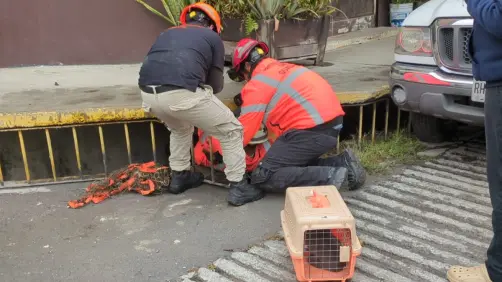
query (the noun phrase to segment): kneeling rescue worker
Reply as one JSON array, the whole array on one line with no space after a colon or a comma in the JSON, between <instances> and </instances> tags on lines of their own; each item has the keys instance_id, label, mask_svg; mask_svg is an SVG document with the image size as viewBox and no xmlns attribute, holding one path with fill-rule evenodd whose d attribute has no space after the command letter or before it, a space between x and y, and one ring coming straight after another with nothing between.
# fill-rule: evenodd
<instances>
[{"instance_id":1,"label":"kneeling rescue worker","mask_svg":"<svg viewBox=\"0 0 502 282\"><path fill-rule=\"evenodd\" d=\"M244 128L244 146L247 145L260 128L263 123L268 131L270 147L258 166L252 173L251 182L266 191L282 191L291 186L338 185L343 179L343 186L353 190L362 186L366 178L366 172L352 151L348 150L334 158L320 159L318 158L337 146L339 132L342 127L344 112L337 96L328 82L315 72L304 67L289 63L284 63L268 57L269 48L265 43L246 38L237 43L232 60L232 69L227 73L233 81L248 81L241 91L242 105L239 120Z\"/></svg>"},{"instance_id":2,"label":"kneeling rescue worker","mask_svg":"<svg viewBox=\"0 0 502 282\"><path fill-rule=\"evenodd\" d=\"M225 173L231 184L227 200L230 204L238 206L263 198L264 193L250 184L245 175L245 153L242 145L243 133L242 126L232 113L214 94L222 91L224 83L223 71L224 67L224 45L220 37L221 21L219 14L213 7L205 3L199 2L185 7L180 16L181 25L167 29L157 38L143 62L139 76L139 85L143 102L143 108L164 122L170 131L170 166L173 171L172 181L167 191L177 194L199 186L203 183L204 174L190 171L190 151L194 125L220 141L226 166Z\"/></svg>"}]
</instances>

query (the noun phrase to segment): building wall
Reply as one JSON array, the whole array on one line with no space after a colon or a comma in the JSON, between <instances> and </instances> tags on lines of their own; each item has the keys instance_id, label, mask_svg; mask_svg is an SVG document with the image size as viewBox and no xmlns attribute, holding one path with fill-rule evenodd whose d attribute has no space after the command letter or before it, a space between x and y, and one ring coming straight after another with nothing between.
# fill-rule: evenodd
<instances>
[{"instance_id":1,"label":"building wall","mask_svg":"<svg viewBox=\"0 0 502 282\"><path fill-rule=\"evenodd\" d=\"M331 36L359 30L375 26L375 0L334 0L332 4L340 10L334 13L332 19L329 34Z\"/></svg>"},{"instance_id":2,"label":"building wall","mask_svg":"<svg viewBox=\"0 0 502 282\"><path fill-rule=\"evenodd\" d=\"M115 64L140 62L155 38L161 31L167 27L167 23L150 12L133 0L64 0L10 1L0 1L0 67L9 67L33 65ZM333 17L329 36L374 26L374 7L373 0L335 0L337 6L347 15L348 19L338 11ZM160 8L160 0L147 0L153 7Z\"/></svg>"},{"instance_id":3,"label":"building wall","mask_svg":"<svg viewBox=\"0 0 502 282\"><path fill-rule=\"evenodd\" d=\"M0 1L0 67L5 67L29 65L86 64L107 64L140 62L155 38L167 25L162 19L153 15L138 3L133 0L53 0L9 1ZM160 4L159 0L148 0L153 4Z\"/></svg>"}]
</instances>

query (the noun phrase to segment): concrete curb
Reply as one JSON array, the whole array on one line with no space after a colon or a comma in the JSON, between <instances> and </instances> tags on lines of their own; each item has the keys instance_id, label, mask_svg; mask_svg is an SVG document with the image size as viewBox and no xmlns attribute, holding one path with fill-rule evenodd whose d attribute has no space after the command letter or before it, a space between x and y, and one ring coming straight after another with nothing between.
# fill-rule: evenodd
<instances>
[{"instance_id":1,"label":"concrete curb","mask_svg":"<svg viewBox=\"0 0 502 282\"><path fill-rule=\"evenodd\" d=\"M344 35L336 36L329 38L327 43L326 52L353 45L365 43L373 40L377 40L392 37L397 35L398 31L397 29L385 29L380 32L373 34L365 35L352 38L344 38L345 36L350 37L350 34Z\"/></svg>"},{"instance_id":2,"label":"concrete curb","mask_svg":"<svg viewBox=\"0 0 502 282\"><path fill-rule=\"evenodd\" d=\"M45 112L2 113L0 113L0 131L18 128L28 128L57 126L80 125L84 124L136 121L151 119L155 117L145 112L140 106L136 108L92 108L80 110L64 112L49 111ZM344 92L338 92L337 95L343 106L348 106L375 100L389 94L389 87L385 85L380 88L372 92L356 92L352 91ZM222 99L222 102L230 109L234 111L236 107L232 99Z\"/></svg>"}]
</instances>

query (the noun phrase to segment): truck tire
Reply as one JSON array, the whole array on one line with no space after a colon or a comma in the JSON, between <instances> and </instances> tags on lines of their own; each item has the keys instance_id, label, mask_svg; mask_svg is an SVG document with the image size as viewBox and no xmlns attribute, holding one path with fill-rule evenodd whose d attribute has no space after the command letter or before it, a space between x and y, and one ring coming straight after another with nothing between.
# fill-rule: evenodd
<instances>
[{"instance_id":1,"label":"truck tire","mask_svg":"<svg viewBox=\"0 0 502 282\"><path fill-rule=\"evenodd\" d=\"M445 120L431 116L418 113L413 113L412 118L412 124L413 132L420 141L432 143L442 143L445 139Z\"/></svg>"}]
</instances>

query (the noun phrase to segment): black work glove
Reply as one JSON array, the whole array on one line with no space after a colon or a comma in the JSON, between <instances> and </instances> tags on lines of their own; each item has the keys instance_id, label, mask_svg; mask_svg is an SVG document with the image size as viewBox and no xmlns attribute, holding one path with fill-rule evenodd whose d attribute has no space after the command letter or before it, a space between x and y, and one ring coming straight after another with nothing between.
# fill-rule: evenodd
<instances>
[{"instance_id":1,"label":"black work glove","mask_svg":"<svg viewBox=\"0 0 502 282\"><path fill-rule=\"evenodd\" d=\"M239 107L233 111L234 117L237 118L240 116L241 112L241 107Z\"/></svg>"},{"instance_id":2,"label":"black work glove","mask_svg":"<svg viewBox=\"0 0 502 282\"><path fill-rule=\"evenodd\" d=\"M234 98L234 103L238 106L236 107L241 107L243 103L242 96L240 92L239 94L235 95Z\"/></svg>"}]
</instances>

